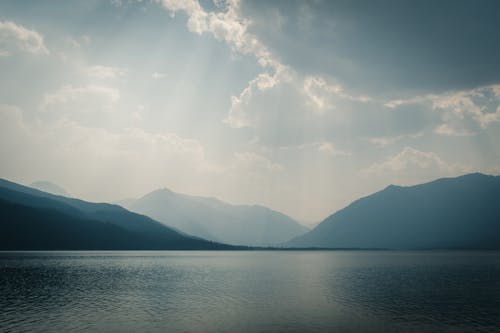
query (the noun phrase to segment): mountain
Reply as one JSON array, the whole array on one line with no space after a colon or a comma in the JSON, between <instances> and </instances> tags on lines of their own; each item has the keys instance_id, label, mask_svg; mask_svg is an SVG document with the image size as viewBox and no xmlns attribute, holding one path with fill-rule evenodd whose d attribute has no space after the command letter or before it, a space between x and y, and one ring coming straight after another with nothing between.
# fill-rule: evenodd
<instances>
[{"instance_id":1,"label":"mountain","mask_svg":"<svg viewBox=\"0 0 500 333\"><path fill-rule=\"evenodd\" d=\"M286 245L292 247L359 248L423 249L430 248L455 248L500 249L500 176L490 176L476 173L454 178L439 179L429 183L406 187L392 185L379 192L358 200L327 218L315 228L309 232L290 241Z\"/></svg>"},{"instance_id":2,"label":"mountain","mask_svg":"<svg viewBox=\"0 0 500 333\"><path fill-rule=\"evenodd\" d=\"M232 244L259 246L265 246L282 243L292 238L307 232L307 228L301 225L291 218L283 214L262 206L232 205L213 198L199 197L175 193L167 189L161 189L152 192L139 199L128 203L126 207L132 211L150 216L154 219L190 234L214 241Z\"/></svg>"},{"instance_id":3,"label":"mountain","mask_svg":"<svg viewBox=\"0 0 500 333\"><path fill-rule=\"evenodd\" d=\"M53 183L48 181L37 181L30 184L30 187L37 189L44 192L47 192L52 194L61 196L70 197L70 194L64 189L56 184Z\"/></svg>"},{"instance_id":4,"label":"mountain","mask_svg":"<svg viewBox=\"0 0 500 333\"><path fill-rule=\"evenodd\" d=\"M0 250L121 250L125 249L134 250L195 249L235 249L233 247L208 241L181 233L145 216L130 212L119 206L101 203L92 203L72 198L58 196L14 183L0 178Z\"/></svg>"}]
</instances>

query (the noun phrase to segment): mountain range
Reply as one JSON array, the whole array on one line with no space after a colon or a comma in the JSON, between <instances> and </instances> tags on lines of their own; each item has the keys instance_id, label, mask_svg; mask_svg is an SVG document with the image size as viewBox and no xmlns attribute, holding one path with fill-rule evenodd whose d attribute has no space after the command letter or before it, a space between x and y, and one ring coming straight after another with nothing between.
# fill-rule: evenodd
<instances>
[{"instance_id":1,"label":"mountain range","mask_svg":"<svg viewBox=\"0 0 500 333\"><path fill-rule=\"evenodd\" d=\"M243 245L260 245L277 244L279 248L439 249L500 249L500 176L490 176L476 173L453 178L445 178L414 186L399 186L391 185L380 191L355 201L346 207L329 216L313 229L309 231L287 216L261 206L234 206L212 198L197 197L180 194L164 189L155 191L139 199L129 200L126 205L134 210L148 215L132 212L118 205L103 203L94 203L41 191L36 189L0 179L0 250L129 250L220 249L224 250L247 249L251 247L227 245L223 243Z\"/></svg>"},{"instance_id":2,"label":"mountain range","mask_svg":"<svg viewBox=\"0 0 500 333\"><path fill-rule=\"evenodd\" d=\"M155 250L178 249L237 249L234 247L205 240L182 233L166 226L146 216L130 212L120 206L104 203L93 203L51 194L5 180L0 179L0 250Z\"/></svg>"},{"instance_id":3,"label":"mountain range","mask_svg":"<svg viewBox=\"0 0 500 333\"><path fill-rule=\"evenodd\" d=\"M40 190L41 191L60 196L71 197L71 196L65 189L58 185L48 181L37 181L30 184L29 187Z\"/></svg>"},{"instance_id":4,"label":"mountain range","mask_svg":"<svg viewBox=\"0 0 500 333\"><path fill-rule=\"evenodd\" d=\"M492 176L476 173L454 178L446 178L419 185L404 187L391 185L379 192L358 200L327 218L311 231L286 243L287 247L360 248L415 249L450 248L500 249L500 176Z\"/></svg>"},{"instance_id":5,"label":"mountain range","mask_svg":"<svg viewBox=\"0 0 500 333\"><path fill-rule=\"evenodd\" d=\"M122 202L125 207L132 211L149 216L158 221L189 234L213 241L231 244L254 246L270 246L280 244L306 232L309 230L290 217L266 207L257 205L232 205L213 198L194 196L176 193L167 189L161 189L152 192L136 200L129 200Z\"/></svg>"}]
</instances>

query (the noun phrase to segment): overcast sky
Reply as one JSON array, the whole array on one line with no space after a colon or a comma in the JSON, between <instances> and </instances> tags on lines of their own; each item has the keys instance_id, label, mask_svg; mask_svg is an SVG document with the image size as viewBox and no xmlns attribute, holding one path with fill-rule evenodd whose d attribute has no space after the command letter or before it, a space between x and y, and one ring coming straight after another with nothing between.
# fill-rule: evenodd
<instances>
[{"instance_id":1,"label":"overcast sky","mask_svg":"<svg viewBox=\"0 0 500 333\"><path fill-rule=\"evenodd\" d=\"M263 204L307 223L317 222L355 199L394 184L407 185L470 172L500 174L500 1L403 1L199 1L194 0L132 1L29 1L0 1L0 177L23 183L49 179L78 197L94 201L111 201L140 196L161 186L192 195L214 196L231 203Z\"/></svg>"}]
</instances>

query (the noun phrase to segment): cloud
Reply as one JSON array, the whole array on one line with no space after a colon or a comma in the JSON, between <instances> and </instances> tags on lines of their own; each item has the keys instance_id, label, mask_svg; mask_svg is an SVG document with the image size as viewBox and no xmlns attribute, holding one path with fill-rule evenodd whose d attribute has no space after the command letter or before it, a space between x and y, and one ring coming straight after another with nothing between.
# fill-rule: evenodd
<instances>
[{"instance_id":1,"label":"cloud","mask_svg":"<svg viewBox=\"0 0 500 333\"><path fill-rule=\"evenodd\" d=\"M177 159L182 155L186 157L187 155L192 162L197 162L196 166L205 159L205 149L198 140L188 138L184 138L175 133L151 133L139 128L125 128L119 137L116 143L117 150L132 152L137 155L141 150L145 150L147 154L163 156L175 155Z\"/></svg>"},{"instance_id":2,"label":"cloud","mask_svg":"<svg viewBox=\"0 0 500 333\"><path fill-rule=\"evenodd\" d=\"M339 85L327 85L324 79L320 77L307 77L304 81L304 92L310 101L310 105L319 113L323 113L327 109L333 108L329 100L329 94L338 94L342 91L342 87Z\"/></svg>"},{"instance_id":3,"label":"cloud","mask_svg":"<svg viewBox=\"0 0 500 333\"><path fill-rule=\"evenodd\" d=\"M73 49L78 49L84 46L88 46L91 41L91 40L90 36L86 35L82 35L77 37L71 36L66 37L65 40L66 44L72 48Z\"/></svg>"},{"instance_id":4,"label":"cloud","mask_svg":"<svg viewBox=\"0 0 500 333\"><path fill-rule=\"evenodd\" d=\"M43 21L52 56L35 58L22 56L4 59L3 102L21 105L25 111L5 113L1 121L2 170L10 170L10 175L58 179L59 175L82 192L102 196L98 185L106 184L105 192L118 196L146 192L158 186L171 186L188 193L207 194L241 202L258 202L277 207L294 214L318 217L367 192L395 181L406 183L424 181L465 169L454 164L469 164L481 170L498 163L499 123L497 117L500 86L490 86L476 94L455 95L462 90L444 93L427 86L425 90L385 89L380 95L345 79L345 66L335 66L340 46L333 41L344 32L337 28L345 24L332 19L333 7L323 13L323 24L319 24L318 12L307 10L327 2L274 4L269 2L173 1L144 2L137 6L127 0L122 8L107 7L96 11L96 25L87 32L93 42L89 43L79 36L77 22L50 21L48 9L36 21ZM110 33L102 34L107 18L125 10L138 19L138 29L109 45ZM378 49L362 54L371 59L380 47L377 40L350 38L351 50L373 43ZM272 13L252 16L244 9L248 6L277 7ZM168 37L158 29L169 12L180 17L169 23ZM287 7L305 8L296 15L309 14L300 27ZM136 54L152 48L157 50L146 64ZM16 55L23 52L12 37L9 48L0 48ZM118 15L115 25L122 28L130 15ZM359 67L355 81L364 80L366 67ZM50 38L49 31L73 31L72 37L58 33ZM37 27L26 16L22 21L18 20L28 27ZM376 85L387 87L384 76L378 76ZM42 161L33 171L28 168L34 159ZM268 31L259 30L261 21L267 21ZM162 46L156 43L162 36L168 39ZM169 41L178 41L182 42L174 49ZM238 59L228 67L226 59ZM67 62L59 61L63 51ZM97 183L94 192L88 187ZM393 57L399 53L390 48ZM144 80L132 80L136 75ZM462 86L474 86L469 81ZM361 179L360 170L366 170Z\"/></svg>"},{"instance_id":5,"label":"cloud","mask_svg":"<svg viewBox=\"0 0 500 333\"><path fill-rule=\"evenodd\" d=\"M317 148L318 151L332 156L348 156L352 155L351 153L346 151L340 150L335 147L333 143L329 142L321 142L316 144Z\"/></svg>"},{"instance_id":6,"label":"cloud","mask_svg":"<svg viewBox=\"0 0 500 333\"><path fill-rule=\"evenodd\" d=\"M114 79L125 76L127 72L126 70L118 67L117 67L97 65L95 66L91 66L86 68L85 71L88 76L92 78L103 79Z\"/></svg>"},{"instance_id":7,"label":"cloud","mask_svg":"<svg viewBox=\"0 0 500 333\"><path fill-rule=\"evenodd\" d=\"M500 100L497 99L497 110L494 112L488 112L487 108L483 105L481 105L475 101L475 98L480 97L484 97L484 93L493 91L492 87L485 87L481 88L478 88L467 91L462 91L440 95L434 95L427 97L431 100L433 109L440 109L448 112L444 115L449 117L454 116L463 119L468 116L477 121L482 128L486 128L489 124L500 120L500 113L498 110L498 105L500 105Z\"/></svg>"},{"instance_id":8,"label":"cloud","mask_svg":"<svg viewBox=\"0 0 500 333\"><path fill-rule=\"evenodd\" d=\"M405 139L414 139L422 137L424 134L423 130L419 132L415 133L406 135L390 136L371 137L367 140L372 144L378 146L379 148L388 146Z\"/></svg>"},{"instance_id":9,"label":"cloud","mask_svg":"<svg viewBox=\"0 0 500 333\"><path fill-rule=\"evenodd\" d=\"M404 99L400 99L390 100L384 103L383 105L388 108L390 109L394 109L401 106L405 105L414 104L418 104L425 103L427 100L429 96L417 96L412 98Z\"/></svg>"},{"instance_id":10,"label":"cloud","mask_svg":"<svg viewBox=\"0 0 500 333\"><path fill-rule=\"evenodd\" d=\"M436 111L441 112L441 119L443 123L435 128L435 133L448 136L470 136L474 134L475 130L486 129L490 124L500 121L500 85L491 85L467 90L446 92L441 94L431 94L413 97L408 99L401 99L388 101L384 105L388 108L394 109L404 105L419 104L424 105Z\"/></svg>"},{"instance_id":11,"label":"cloud","mask_svg":"<svg viewBox=\"0 0 500 333\"><path fill-rule=\"evenodd\" d=\"M230 167L239 170L251 170L252 174L259 175L260 171L271 172L275 172L283 170L283 166L278 163L273 162L264 156L256 153L250 152L246 152L242 153L236 153L234 164Z\"/></svg>"},{"instance_id":12,"label":"cloud","mask_svg":"<svg viewBox=\"0 0 500 333\"><path fill-rule=\"evenodd\" d=\"M380 163L376 163L370 166L367 170L368 173L377 173L381 171L395 171L397 172L405 170L409 168L421 168L419 169L434 167L441 169L448 169L448 165L442 161L440 157L434 153L430 152L423 152L411 147L405 147L401 152Z\"/></svg>"},{"instance_id":13,"label":"cloud","mask_svg":"<svg viewBox=\"0 0 500 333\"><path fill-rule=\"evenodd\" d=\"M175 132L153 132L137 127L118 128L114 130L83 125L69 119L62 121L25 121L21 107L0 105L0 156L11 156L0 167L1 176L13 179L29 176L24 182L48 178L72 185L72 192L76 195L94 200L116 200L118 195L126 197L148 192L161 186L167 186L191 193L198 192L212 195L223 188L233 188L237 189L242 185L258 194L271 176L281 173L284 166L259 153L248 151L235 153L226 161L222 162L208 158L206 147L197 139L184 137ZM32 169L33 161L37 161L37 167Z\"/></svg>"},{"instance_id":14,"label":"cloud","mask_svg":"<svg viewBox=\"0 0 500 333\"><path fill-rule=\"evenodd\" d=\"M371 138L375 138L372 143L383 146L381 137L386 144L390 138L401 137L398 139L390 139L394 142L404 138L416 138L426 131L431 131L440 121L439 113L432 111L431 106L400 106L397 110L384 107L384 101L355 94L332 80L319 75L302 76L290 69L288 79L269 89L259 89L256 82L252 82L249 89L241 94L241 98L232 97L232 112L226 120L231 122L231 126L237 128L247 127L246 132L257 138L260 144L271 147L296 146L305 143L330 141L341 145L343 141L349 141L355 145L364 143Z\"/></svg>"},{"instance_id":15,"label":"cloud","mask_svg":"<svg viewBox=\"0 0 500 333\"><path fill-rule=\"evenodd\" d=\"M367 96L355 96L347 93L343 87L339 84L328 83L322 76L306 76L303 85L303 90L309 101L309 104L316 113L323 114L326 110L335 108L335 99L343 99L360 102L367 102L371 101L371 98Z\"/></svg>"},{"instance_id":16,"label":"cloud","mask_svg":"<svg viewBox=\"0 0 500 333\"><path fill-rule=\"evenodd\" d=\"M12 50L17 49L23 52L39 55L47 55L50 53L44 42L44 37L35 30L31 30L21 25L19 25L11 21L0 21L0 53L2 56L6 56L10 54Z\"/></svg>"},{"instance_id":17,"label":"cloud","mask_svg":"<svg viewBox=\"0 0 500 333\"><path fill-rule=\"evenodd\" d=\"M117 89L106 86L88 85L90 86L75 87L68 85L57 90L56 92L44 95L42 103L42 108L46 109L55 106L73 104L80 104L85 105L96 99L103 109L110 109L110 106L120 98L120 93ZM84 111L88 111L88 109L84 107L77 107L72 110L75 112Z\"/></svg>"},{"instance_id":18,"label":"cloud","mask_svg":"<svg viewBox=\"0 0 500 333\"><path fill-rule=\"evenodd\" d=\"M251 117L246 114L245 106L253 96L256 90L264 91L273 88L282 81L288 78L288 67L280 63L260 41L256 36L248 32L251 21L241 16L240 11L240 2L236 0L231 0L224 3L220 2L214 2L220 11L208 12L204 10L197 0L185 0L181 1L171 0L161 0L161 4L174 15L179 11L185 12L188 17L187 27L190 31L199 34L207 32L211 34L217 39L225 42L235 52L242 54L255 56L258 62L266 71L249 82L247 87L237 96L231 96L231 108L228 115L223 121L231 127L238 128L247 127L252 125Z\"/></svg>"},{"instance_id":19,"label":"cloud","mask_svg":"<svg viewBox=\"0 0 500 333\"><path fill-rule=\"evenodd\" d=\"M448 124L445 123L435 128L435 133L445 136L450 136L463 137L472 136L476 135L472 132L464 129L458 129L453 127Z\"/></svg>"},{"instance_id":20,"label":"cloud","mask_svg":"<svg viewBox=\"0 0 500 333\"><path fill-rule=\"evenodd\" d=\"M255 123L255 119L257 115L248 112L248 106L256 93L257 92L263 92L272 88L277 85L286 74L281 72L277 72L272 75L268 73L261 73L254 79L250 81L247 87L243 90L239 96L231 96L231 108L229 114L223 121L225 123L234 128L240 128L253 126Z\"/></svg>"},{"instance_id":21,"label":"cloud","mask_svg":"<svg viewBox=\"0 0 500 333\"><path fill-rule=\"evenodd\" d=\"M161 0L161 4L174 15L179 11L185 12L188 16L188 20L187 25L189 30L195 33L200 34L207 32L212 34L218 40L224 41L235 51L242 54L251 54L256 56L259 63L264 67L278 68L282 65L275 60L267 48L252 34L248 33L248 28L251 23L251 21L240 16L240 2L237 0L232 0L225 2L214 2L223 11L215 12L208 12L203 9L197 0Z\"/></svg>"},{"instance_id":22,"label":"cloud","mask_svg":"<svg viewBox=\"0 0 500 333\"><path fill-rule=\"evenodd\" d=\"M349 111L362 104L375 102L369 97L352 93L332 79L328 79L320 74L310 75L303 75L278 60L260 40L257 36L249 32L253 22L242 15L239 1L215 2L217 8L213 11L206 11L197 0L185 1L177 1L165 0L160 3L173 15L179 12L185 13L188 18L187 26L190 31L199 34L207 33L226 43L235 53L254 55L264 71L248 82L247 86L237 95L230 96L230 111L222 121L227 125L233 128L251 128L260 139L262 135L269 137L276 135L265 132L272 128L280 128L283 135L303 129L308 132L314 129L310 126L323 128L335 121L334 126L348 125L351 117ZM306 120L308 113L322 115L328 110L335 110L327 119L323 120L324 124L318 124L316 120L308 119L309 124L301 124L301 120ZM327 138L315 137L309 139L320 141ZM293 100L296 105L290 105Z\"/></svg>"},{"instance_id":23,"label":"cloud","mask_svg":"<svg viewBox=\"0 0 500 333\"><path fill-rule=\"evenodd\" d=\"M421 151L408 146L403 148L400 152L392 156L381 162L374 163L361 171L361 175L367 177L376 177L389 179L403 185L410 184L415 184L431 180L439 177L450 176L456 176L471 171L471 168L456 164L449 163L444 160L437 154L433 152L429 152Z\"/></svg>"},{"instance_id":24,"label":"cloud","mask_svg":"<svg viewBox=\"0 0 500 333\"><path fill-rule=\"evenodd\" d=\"M347 125L360 114L376 106L376 101L366 96L359 96L352 94L339 84L333 83L319 75L304 77L290 68L282 73L278 73L273 76L263 73L249 83L248 87L237 97L232 95L231 104L231 111L224 122L234 128L252 127L255 132L272 130L274 137L277 129L284 135L289 132L307 132L326 128L329 124L331 128ZM327 138L316 137L306 140L309 141L323 140Z\"/></svg>"},{"instance_id":25,"label":"cloud","mask_svg":"<svg viewBox=\"0 0 500 333\"><path fill-rule=\"evenodd\" d=\"M320 73L327 77L334 77L344 86L372 96L402 96L412 91L417 91L421 94L437 91L468 89L500 80L500 66L497 60L500 56L500 37L496 28L498 24L500 5L497 1L487 1L478 6L471 2L442 1L438 4L409 1L348 2L341 0L323 1L242 1L242 14L252 20L251 30L280 60L301 73Z\"/></svg>"},{"instance_id":26,"label":"cloud","mask_svg":"<svg viewBox=\"0 0 500 333\"><path fill-rule=\"evenodd\" d=\"M182 137L175 133L152 133L139 128L126 128L114 130L84 126L70 120L54 122L34 121L24 121L22 110L16 106L0 106L0 156L10 156L8 160L1 164L0 171L3 177L16 177L29 175L28 182L41 178L49 178L73 185L75 194L93 198L93 200L117 200L116 195L137 195L139 190L145 192L164 184L188 184L206 170L205 166L210 163L205 157L205 148L198 140ZM36 168L32 167L36 160Z\"/></svg>"},{"instance_id":27,"label":"cloud","mask_svg":"<svg viewBox=\"0 0 500 333\"><path fill-rule=\"evenodd\" d=\"M99 126L117 121L119 114L116 113L117 108L117 104L121 96L120 91L116 88L109 86L96 85L78 86L67 85L60 88L54 92L45 94L42 98L39 108L40 112L37 114L46 121L65 120L71 120L87 126Z\"/></svg>"},{"instance_id":28,"label":"cloud","mask_svg":"<svg viewBox=\"0 0 500 333\"><path fill-rule=\"evenodd\" d=\"M351 152L337 148L333 142L327 141L320 141L318 142L306 143L295 146L290 146L280 147L280 149L288 150L292 150L296 149L300 151L313 151L321 153L330 156L351 156L352 154Z\"/></svg>"}]
</instances>

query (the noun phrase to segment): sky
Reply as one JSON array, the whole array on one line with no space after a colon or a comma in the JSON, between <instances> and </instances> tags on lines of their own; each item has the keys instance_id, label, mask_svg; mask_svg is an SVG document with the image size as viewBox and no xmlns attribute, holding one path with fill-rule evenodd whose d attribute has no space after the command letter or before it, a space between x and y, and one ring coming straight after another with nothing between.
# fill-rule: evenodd
<instances>
[{"instance_id":1,"label":"sky","mask_svg":"<svg viewBox=\"0 0 500 333\"><path fill-rule=\"evenodd\" d=\"M4 0L0 4L0 177L25 184L44 179L62 186L74 196L93 201L113 201L139 197L153 190L166 187L181 193L214 197L235 204L260 204L281 211L310 226L358 198L385 188L389 184L410 185L472 172L500 174L500 2L451 0L433 1L402 0L356 1L332 0L301 1L143 0L28 1Z\"/></svg>"}]
</instances>

